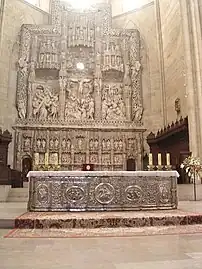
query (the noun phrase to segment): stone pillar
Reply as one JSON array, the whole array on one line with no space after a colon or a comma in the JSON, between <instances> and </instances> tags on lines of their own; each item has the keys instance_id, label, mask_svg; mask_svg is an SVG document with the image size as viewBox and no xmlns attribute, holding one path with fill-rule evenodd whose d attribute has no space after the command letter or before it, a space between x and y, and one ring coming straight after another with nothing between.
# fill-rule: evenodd
<instances>
[{"instance_id":1,"label":"stone pillar","mask_svg":"<svg viewBox=\"0 0 202 269\"><path fill-rule=\"evenodd\" d=\"M200 84L200 80L196 80L199 75L199 69L198 62L197 66L195 65L196 61L196 57L195 53L197 52L196 41L197 43L197 38L196 25L193 29L192 23L196 20L192 16L194 15L193 10L195 3L191 5L191 11L190 8L190 1L180 0L181 15L182 19L182 23L184 42L185 61L186 67L186 81L187 103L188 112L189 132L189 142L190 150L194 156L200 156L201 153L199 154L201 146L200 139L200 128L197 114L199 113L198 107L201 105L197 100L197 93L196 95L198 85L196 84ZM193 36L191 35L193 30Z\"/></svg>"},{"instance_id":2,"label":"stone pillar","mask_svg":"<svg viewBox=\"0 0 202 269\"><path fill-rule=\"evenodd\" d=\"M167 126L167 120L166 103L166 99L165 82L164 63L163 41L162 36L162 26L161 22L160 5L159 0L156 0L155 3L156 22L157 31L156 29L157 35L157 47L159 59L160 80L160 85L162 109L163 123L164 126Z\"/></svg>"},{"instance_id":3,"label":"stone pillar","mask_svg":"<svg viewBox=\"0 0 202 269\"><path fill-rule=\"evenodd\" d=\"M2 36L3 22L4 12L5 0L0 0L0 49L1 47Z\"/></svg>"},{"instance_id":4,"label":"stone pillar","mask_svg":"<svg viewBox=\"0 0 202 269\"><path fill-rule=\"evenodd\" d=\"M194 72L196 81L195 83L196 87L195 94L196 92L196 101L195 112L197 116L197 120L198 122L197 126L199 127L198 134L198 149L199 151L198 156L202 158L202 40L201 25L200 20L199 1L197 0L192 0L191 2L190 0L190 5L192 24L192 28L193 40L192 38L193 43L195 62L195 68Z\"/></svg>"}]
</instances>

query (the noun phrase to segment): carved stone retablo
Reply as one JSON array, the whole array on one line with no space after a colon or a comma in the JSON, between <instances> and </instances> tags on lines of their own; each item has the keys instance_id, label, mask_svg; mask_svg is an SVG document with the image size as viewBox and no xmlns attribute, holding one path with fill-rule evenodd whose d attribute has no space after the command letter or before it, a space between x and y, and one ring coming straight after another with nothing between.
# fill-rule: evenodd
<instances>
[{"instance_id":1,"label":"carved stone retablo","mask_svg":"<svg viewBox=\"0 0 202 269\"><path fill-rule=\"evenodd\" d=\"M138 30L112 29L112 17L110 4L98 4L82 12L74 9L60 0L53 0L51 10L51 25L22 25L21 32L21 39L18 64L18 76L16 94L18 118L14 127L16 131L15 168L21 169L22 159L26 156L34 160L35 153L39 154L38 161L41 166L45 164L45 153L49 154L49 162L54 163L60 163L61 169L70 170L80 170L83 163L93 163L96 170L126 170L127 158L133 158L137 163L136 167L141 170L141 165L143 141L143 111L141 81L142 68L140 54L140 35Z\"/></svg>"}]
</instances>

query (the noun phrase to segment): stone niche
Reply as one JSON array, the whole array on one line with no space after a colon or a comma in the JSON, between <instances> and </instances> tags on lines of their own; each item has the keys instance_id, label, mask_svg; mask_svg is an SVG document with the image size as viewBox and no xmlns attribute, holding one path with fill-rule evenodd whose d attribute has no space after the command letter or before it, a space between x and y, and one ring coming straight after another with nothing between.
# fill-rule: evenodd
<instances>
[{"instance_id":1,"label":"stone niche","mask_svg":"<svg viewBox=\"0 0 202 269\"><path fill-rule=\"evenodd\" d=\"M142 163L143 139L144 128L142 122L143 111L141 81L140 44L140 35L137 30L113 29L112 24L111 6L107 4L97 4L88 10L80 11L72 9L61 1L52 0L51 25L23 25L21 31L21 42L18 65L17 98L17 104L18 118L14 127L15 131L15 168L22 169L22 160L27 157L33 160L36 152L39 156L38 163L45 164L45 153L49 154L49 163L59 162L63 170L80 170L85 163L94 164L95 170L126 170L128 158L135 160L137 169L141 169Z\"/></svg>"}]
</instances>

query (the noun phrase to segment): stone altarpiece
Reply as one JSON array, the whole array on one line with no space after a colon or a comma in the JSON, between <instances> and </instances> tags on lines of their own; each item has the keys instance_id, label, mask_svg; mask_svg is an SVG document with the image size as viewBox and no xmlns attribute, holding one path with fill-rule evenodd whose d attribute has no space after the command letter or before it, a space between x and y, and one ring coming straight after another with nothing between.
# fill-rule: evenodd
<instances>
[{"instance_id":1,"label":"stone altarpiece","mask_svg":"<svg viewBox=\"0 0 202 269\"><path fill-rule=\"evenodd\" d=\"M52 0L51 25L23 25L21 31L21 42L18 66L17 97L16 101L18 114L18 118L15 127L15 168L20 169L24 156L30 156L34 161L34 156L38 156L36 162L42 165L45 163L45 153L49 153L49 164L59 163L64 170L79 170L85 162L94 164L95 170L126 170L127 159L136 159L137 169L141 169L142 161L143 135L144 129L142 123L143 109L141 91L140 35L137 30L112 29L112 22L111 7L107 4L94 5L90 10L79 11L73 9L61 1Z\"/></svg>"}]
</instances>

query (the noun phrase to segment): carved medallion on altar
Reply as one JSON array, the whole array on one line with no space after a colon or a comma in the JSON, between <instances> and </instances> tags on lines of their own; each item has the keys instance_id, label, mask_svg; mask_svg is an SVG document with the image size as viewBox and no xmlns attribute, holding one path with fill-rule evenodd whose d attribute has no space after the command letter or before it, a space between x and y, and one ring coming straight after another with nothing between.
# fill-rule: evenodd
<instances>
[{"instance_id":1,"label":"carved medallion on altar","mask_svg":"<svg viewBox=\"0 0 202 269\"><path fill-rule=\"evenodd\" d=\"M37 162L41 165L45 165L45 153L52 165L58 163L62 170L82 170L82 164L94 165L94 170L125 170L127 159L132 158L136 160L138 169L141 169L141 165L143 141L143 111L141 81L140 36L138 30L113 29L111 7L107 4L98 4L82 12L73 9L61 1L53 0L52 5L51 21L50 25L22 25L18 67L18 76L16 94L18 118L14 127L16 136L15 143L15 167L20 170L23 157L28 155L32 160L37 153Z\"/></svg>"}]
</instances>

